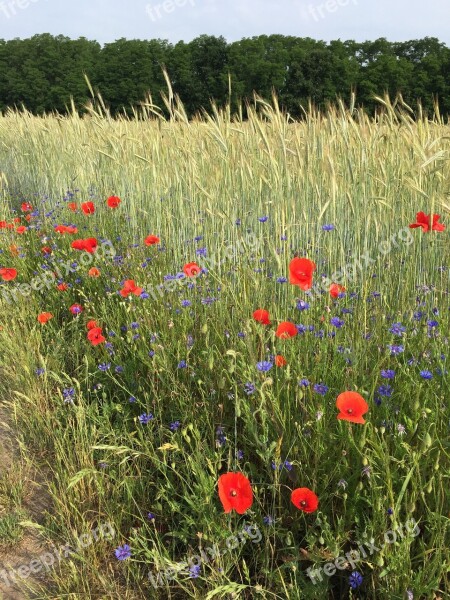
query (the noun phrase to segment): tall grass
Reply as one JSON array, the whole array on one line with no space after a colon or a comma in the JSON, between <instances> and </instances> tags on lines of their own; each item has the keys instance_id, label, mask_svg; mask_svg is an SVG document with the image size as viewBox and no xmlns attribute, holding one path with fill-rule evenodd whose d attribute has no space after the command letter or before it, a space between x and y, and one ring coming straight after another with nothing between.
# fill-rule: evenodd
<instances>
[{"instance_id":1,"label":"tall grass","mask_svg":"<svg viewBox=\"0 0 450 600\"><path fill-rule=\"evenodd\" d=\"M76 537L107 521L114 523L115 541L100 540L50 572L52 597L78 598L352 598L401 599L410 589L418 599L449 596L449 517L448 290L449 256L448 232L425 234L407 229L418 211L442 214L444 223L450 210L450 129L438 115L429 121L402 103L379 98L382 109L375 120L343 102L320 114L311 105L301 122L295 122L273 102L256 99L245 121L219 109L188 123L180 101L168 94L169 120L156 116L150 98L131 118L112 119L99 99L86 117L57 115L40 118L19 110L0 115L0 166L3 176L2 220L25 199L39 210L23 238L9 230L2 230L0 266L16 267L24 283L51 261L40 254L41 245L51 243L56 260L79 260L69 241L52 233L54 223L76 223L83 238L92 235L112 241L121 259L96 261L102 277L92 280L83 267L67 279L72 287L63 294L54 289L1 305L2 393L11 397L17 425L29 449L52 469L50 506L44 534L57 543L75 544ZM310 309L299 313L295 301L309 296L277 278L288 277L288 263L295 253L317 262L316 281L359 259L363 265L346 285L347 296L334 302L327 294L310 301ZM230 534L242 529L244 521L258 524L263 538L204 565L198 578L183 576L155 590L146 576L216 543L223 546ZM314 584L305 572L355 548L358 541L382 536L414 517L421 534L405 538ZM123 279L135 279L143 288L157 290L166 274L175 274L205 246L210 268L189 287L184 283L156 298L124 300L116 294ZM224 515L217 496L216 481L221 472L240 469L252 479L256 501L246 517ZM335 397L346 389L361 391L371 406L364 427L336 421ZM256 308L268 308L274 323L289 319L316 328L284 343L250 317ZM317 514L300 514L289 502L291 488L304 486L315 490L321 500ZM115 353L86 343L85 318L95 318L102 324ZM288 367L258 374L255 364L279 352L287 358ZM68 212L67 201L95 201L95 216ZM114 558L114 547L129 543L133 557L121 563ZM348 581L352 569L364 574L362 587L352 592ZM124 201L115 212L104 207L104 199L114 193ZM160 249L144 247L142 240L151 232L162 238ZM393 322L402 322L407 330L401 340L388 331ZM377 403L379 385L389 383L394 392ZM43 328L35 319L44 309L55 316ZM86 311L74 320L67 308L79 301ZM387 344L403 344L405 353L391 357ZM75 388L74 404L63 402L62 390ZM382 368L396 370L394 382L379 378ZM329 323L332 316L344 318L344 327L336 329ZM141 426L138 415L152 412L154 420ZM324 396L313 391L313 383L330 387ZM421 379L419 371L432 370L432 380ZM272 469L287 459L294 468ZM223 426L227 442L221 443L217 428ZM245 383L254 383L255 393L246 394ZM110 370L99 371L99 363L111 362ZM182 423L176 432L168 426L177 419ZM426 325L431 318L440 322L436 329ZM335 231L323 231L323 224L335 224ZM19 255L9 253L11 244L19 246ZM311 386L298 386L303 377Z\"/></svg>"}]
</instances>

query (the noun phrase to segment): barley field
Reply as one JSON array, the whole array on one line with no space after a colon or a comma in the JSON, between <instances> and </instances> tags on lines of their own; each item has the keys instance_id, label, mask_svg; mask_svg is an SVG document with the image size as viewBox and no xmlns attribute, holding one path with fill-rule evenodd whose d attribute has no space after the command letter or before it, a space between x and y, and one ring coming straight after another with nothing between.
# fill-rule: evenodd
<instances>
[{"instance_id":1,"label":"barley field","mask_svg":"<svg viewBox=\"0 0 450 600\"><path fill-rule=\"evenodd\" d=\"M21 450L15 469L0 470L0 548L3 585L6 589L22 564L13 556L32 530L38 532L42 549L59 548L44 568L39 554L32 578L23 569L16 582L27 598L207 599L221 598L418 600L450 598L450 507L449 300L450 126L438 113L429 118L400 101L381 97L376 118L340 101L323 114L309 106L300 122L279 110L277 100L255 99L245 120L221 108L189 121L179 100L167 93L168 118L157 112L148 99L131 118L112 119L99 97L85 115L37 117L19 109L0 114L0 343L1 395ZM27 511L28 479L20 475L32 467L45 474L47 500L38 518Z\"/></svg>"}]
</instances>

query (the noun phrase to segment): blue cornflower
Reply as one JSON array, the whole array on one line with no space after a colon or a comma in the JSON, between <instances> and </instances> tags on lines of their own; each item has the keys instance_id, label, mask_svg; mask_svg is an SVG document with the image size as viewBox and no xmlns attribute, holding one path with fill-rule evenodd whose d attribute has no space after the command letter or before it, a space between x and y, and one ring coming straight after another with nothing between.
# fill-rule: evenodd
<instances>
[{"instance_id":1,"label":"blue cornflower","mask_svg":"<svg viewBox=\"0 0 450 600\"><path fill-rule=\"evenodd\" d=\"M345 321L344 320L337 317L332 317L330 321L331 325L335 326L336 328L340 328L344 325Z\"/></svg>"},{"instance_id":2,"label":"blue cornflower","mask_svg":"<svg viewBox=\"0 0 450 600\"><path fill-rule=\"evenodd\" d=\"M259 217L258 220L263 223L264 223L268 220L268 216L262 216L264 217Z\"/></svg>"},{"instance_id":3,"label":"blue cornflower","mask_svg":"<svg viewBox=\"0 0 450 600\"><path fill-rule=\"evenodd\" d=\"M130 396L129 399L129 403L132 403L136 402L136 398L134 396Z\"/></svg>"},{"instance_id":4,"label":"blue cornflower","mask_svg":"<svg viewBox=\"0 0 450 600\"><path fill-rule=\"evenodd\" d=\"M397 336L402 336L402 334L406 331L406 327L404 326L400 323L395 323L390 327L389 331L393 334Z\"/></svg>"},{"instance_id":5,"label":"blue cornflower","mask_svg":"<svg viewBox=\"0 0 450 600\"><path fill-rule=\"evenodd\" d=\"M327 393L329 388L324 384L320 383L322 384L314 384L313 388L314 392L315 392L323 396L324 395Z\"/></svg>"},{"instance_id":6,"label":"blue cornflower","mask_svg":"<svg viewBox=\"0 0 450 600\"><path fill-rule=\"evenodd\" d=\"M306 310L310 308L310 304L305 301L301 300L300 299L297 303L296 308L301 311L302 311Z\"/></svg>"},{"instance_id":7,"label":"blue cornflower","mask_svg":"<svg viewBox=\"0 0 450 600\"><path fill-rule=\"evenodd\" d=\"M425 313L421 311L417 311L413 313L413 318L418 321L421 320Z\"/></svg>"},{"instance_id":8,"label":"blue cornflower","mask_svg":"<svg viewBox=\"0 0 450 600\"><path fill-rule=\"evenodd\" d=\"M115 368L115 372L117 373L121 373L125 370L124 369L122 366L118 365Z\"/></svg>"},{"instance_id":9,"label":"blue cornflower","mask_svg":"<svg viewBox=\"0 0 450 600\"><path fill-rule=\"evenodd\" d=\"M270 515L263 517L263 523L268 526L272 525L274 521L273 517L270 516Z\"/></svg>"},{"instance_id":10,"label":"blue cornflower","mask_svg":"<svg viewBox=\"0 0 450 600\"><path fill-rule=\"evenodd\" d=\"M353 572L352 572L349 578L349 583L351 588L355 590L356 589L361 586L361 585L363 581L363 577L359 572L355 571Z\"/></svg>"},{"instance_id":11,"label":"blue cornflower","mask_svg":"<svg viewBox=\"0 0 450 600\"><path fill-rule=\"evenodd\" d=\"M434 320L429 320L428 322L427 320L427 325L430 329L438 326L438 321Z\"/></svg>"},{"instance_id":12,"label":"blue cornflower","mask_svg":"<svg viewBox=\"0 0 450 600\"><path fill-rule=\"evenodd\" d=\"M420 376L424 379L429 380L433 378L433 373L428 370L424 370L420 371Z\"/></svg>"},{"instance_id":13,"label":"blue cornflower","mask_svg":"<svg viewBox=\"0 0 450 600\"><path fill-rule=\"evenodd\" d=\"M302 334L306 332L308 329L308 327L304 325L300 324L296 325L296 329L297 327L298 334Z\"/></svg>"},{"instance_id":14,"label":"blue cornflower","mask_svg":"<svg viewBox=\"0 0 450 600\"><path fill-rule=\"evenodd\" d=\"M305 378L304 378L300 380L298 384L301 387L308 387L310 384L309 380Z\"/></svg>"},{"instance_id":15,"label":"blue cornflower","mask_svg":"<svg viewBox=\"0 0 450 600\"><path fill-rule=\"evenodd\" d=\"M240 338L244 338L246 337L246 333L244 332L238 332L237 336Z\"/></svg>"},{"instance_id":16,"label":"blue cornflower","mask_svg":"<svg viewBox=\"0 0 450 600\"><path fill-rule=\"evenodd\" d=\"M115 555L118 560L125 560L131 557L131 549L129 545L125 544L126 545L120 546L115 550Z\"/></svg>"},{"instance_id":17,"label":"blue cornflower","mask_svg":"<svg viewBox=\"0 0 450 600\"><path fill-rule=\"evenodd\" d=\"M189 570L189 574L190 578L195 578L199 577L201 570L201 566L199 565L192 565Z\"/></svg>"},{"instance_id":18,"label":"blue cornflower","mask_svg":"<svg viewBox=\"0 0 450 600\"><path fill-rule=\"evenodd\" d=\"M391 354L392 355L396 355L401 353L404 352L404 347L401 345L388 345L388 348Z\"/></svg>"},{"instance_id":19,"label":"blue cornflower","mask_svg":"<svg viewBox=\"0 0 450 600\"><path fill-rule=\"evenodd\" d=\"M332 224L326 224L322 225L322 230L327 231L331 231L335 229L335 226Z\"/></svg>"},{"instance_id":20,"label":"blue cornflower","mask_svg":"<svg viewBox=\"0 0 450 600\"><path fill-rule=\"evenodd\" d=\"M148 520L152 521L155 520L155 514L151 512L150 511L147 515Z\"/></svg>"},{"instance_id":21,"label":"blue cornflower","mask_svg":"<svg viewBox=\"0 0 450 600\"><path fill-rule=\"evenodd\" d=\"M145 413L139 416L139 420L141 424L148 424L154 418L152 414L151 413L147 414Z\"/></svg>"},{"instance_id":22,"label":"blue cornflower","mask_svg":"<svg viewBox=\"0 0 450 600\"><path fill-rule=\"evenodd\" d=\"M387 369L389 370L382 370L381 373L381 377L385 379L393 379L395 376L395 371L393 370Z\"/></svg>"},{"instance_id":23,"label":"blue cornflower","mask_svg":"<svg viewBox=\"0 0 450 600\"><path fill-rule=\"evenodd\" d=\"M106 371L111 368L111 363L102 363L98 365L98 369L102 371Z\"/></svg>"},{"instance_id":24,"label":"blue cornflower","mask_svg":"<svg viewBox=\"0 0 450 600\"><path fill-rule=\"evenodd\" d=\"M267 372L273 367L273 363L272 363L268 361L261 361L256 364L256 368L261 372Z\"/></svg>"},{"instance_id":25,"label":"blue cornflower","mask_svg":"<svg viewBox=\"0 0 450 600\"><path fill-rule=\"evenodd\" d=\"M276 280L276 282L282 284L287 283L287 278L285 277L278 277Z\"/></svg>"},{"instance_id":26,"label":"blue cornflower","mask_svg":"<svg viewBox=\"0 0 450 600\"><path fill-rule=\"evenodd\" d=\"M181 424L180 421L177 420L177 421L171 423L169 427L171 431L176 432L179 428Z\"/></svg>"},{"instance_id":27,"label":"blue cornflower","mask_svg":"<svg viewBox=\"0 0 450 600\"><path fill-rule=\"evenodd\" d=\"M242 460L244 458L244 454L242 450L238 449L236 454L237 460Z\"/></svg>"},{"instance_id":28,"label":"blue cornflower","mask_svg":"<svg viewBox=\"0 0 450 600\"><path fill-rule=\"evenodd\" d=\"M187 367L187 364L185 360L181 360L178 365L177 368L182 369Z\"/></svg>"},{"instance_id":29,"label":"blue cornflower","mask_svg":"<svg viewBox=\"0 0 450 600\"><path fill-rule=\"evenodd\" d=\"M62 390L62 394L65 402L68 403L72 403L75 395L75 391L73 387L69 388L66 388Z\"/></svg>"},{"instance_id":30,"label":"blue cornflower","mask_svg":"<svg viewBox=\"0 0 450 600\"><path fill-rule=\"evenodd\" d=\"M207 251L206 247L202 247L204 248L199 248L196 250L196 254L199 256L206 257L207 255Z\"/></svg>"},{"instance_id":31,"label":"blue cornflower","mask_svg":"<svg viewBox=\"0 0 450 600\"><path fill-rule=\"evenodd\" d=\"M186 308L192 305L191 301L187 300L182 300L181 305L184 308Z\"/></svg>"},{"instance_id":32,"label":"blue cornflower","mask_svg":"<svg viewBox=\"0 0 450 600\"><path fill-rule=\"evenodd\" d=\"M256 391L256 385L250 382L248 382L244 385L244 389L247 395L251 395L252 394Z\"/></svg>"},{"instance_id":33,"label":"blue cornflower","mask_svg":"<svg viewBox=\"0 0 450 600\"><path fill-rule=\"evenodd\" d=\"M132 322L131 325L131 329L138 329L139 327L139 323L137 322Z\"/></svg>"},{"instance_id":34,"label":"blue cornflower","mask_svg":"<svg viewBox=\"0 0 450 600\"><path fill-rule=\"evenodd\" d=\"M224 432L224 427L222 426L218 426L216 430L216 443L217 447L221 447L225 445L227 440L226 436Z\"/></svg>"},{"instance_id":35,"label":"blue cornflower","mask_svg":"<svg viewBox=\"0 0 450 600\"><path fill-rule=\"evenodd\" d=\"M378 387L377 393L382 397L391 397L393 390L391 386L389 385L382 385Z\"/></svg>"}]
</instances>

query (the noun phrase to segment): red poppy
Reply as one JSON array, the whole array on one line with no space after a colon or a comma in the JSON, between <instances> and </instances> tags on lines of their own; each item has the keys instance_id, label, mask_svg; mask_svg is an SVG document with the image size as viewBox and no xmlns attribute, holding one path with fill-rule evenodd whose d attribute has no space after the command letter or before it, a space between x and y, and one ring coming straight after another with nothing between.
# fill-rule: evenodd
<instances>
[{"instance_id":1,"label":"red poppy","mask_svg":"<svg viewBox=\"0 0 450 600\"><path fill-rule=\"evenodd\" d=\"M94 346L98 345L106 341L106 339L103 335L102 333L102 329L99 327L94 327L88 331L87 337L90 342Z\"/></svg>"},{"instance_id":2,"label":"red poppy","mask_svg":"<svg viewBox=\"0 0 450 600\"><path fill-rule=\"evenodd\" d=\"M120 294L124 297L128 297L128 295L133 294L139 297L142 292L143 292L143 288L137 287L134 280L126 280L123 285L123 289L121 291L120 289Z\"/></svg>"},{"instance_id":3,"label":"red poppy","mask_svg":"<svg viewBox=\"0 0 450 600\"><path fill-rule=\"evenodd\" d=\"M13 220L13 222L17 224L18 222L19 224L21 220L20 217L15 217Z\"/></svg>"},{"instance_id":4,"label":"red poppy","mask_svg":"<svg viewBox=\"0 0 450 600\"><path fill-rule=\"evenodd\" d=\"M338 298L340 294L345 292L346 288L339 284L332 283L329 289L329 291L330 295L334 298Z\"/></svg>"},{"instance_id":5,"label":"red poppy","mask_svg":"<svg viewBox=\"0 0 450 600\"><path fill-rule=\"evenodd\" d=\"M311 260L304 258L295 258L290 261L289 268L290 276L289 280L291 284L297 285L304 291L309 290L312 286L312 281L313 273L316 268L316 264Z\"/></svg>"},{"instance_id":6,"label":"red poppy","mask_svg":"<svg viewBox=\"0 0 450 600\"><path fill-rule=\"evenodd\" d=\"M423 211L416 213L416 222L408 226L411 228L415 228L422 227L424 232L430 232L430 219L432 220L432 224L431 229L435 231L445 231L445 225L438 223L441 215L434 214L426 215Z\"/></svg>"},{"instance_id":7,"label":"red poppy","mask_svg":"<svg viewBox=\"0 0 450 600\"><path fill-rule=\"evenodd\" d=\"M21 204L21 210L24 212L32 211L33 209L32 205L30 203L26 202L25 202Z\"/></svg>"},{"instance_id":8,"label":"red poppy","mask_svg":"<svg viewBox=\"0 0 450 600\"><path fill-rule=\"evenodd\" d=\"M144 243L145 245L150 246L156 244L157 244L160 242L160 238L158 236L152 235L150 235L145 238Z\"/></svg>"},{"instance_id":9,"label":"red poppy","mask_svg":"<svg viewBox=\"0 0 450 600\"><path fill-rule=\"evenodd\" d=\"M52 249L50 247L46 246L44 246L41 250L43 254L48 255L52 254Z\"/></svg>"},{"instance_id":10,"label":"red poppy","mask_svg":"<svg viewBox=\"0 0 450 600\"><path fill-rule=\"evenodd\" d=\"M117 208L121 202L121 200L119 197L115 196L112 196L107 199L107 206L110 208Z\"/></svg>"},{"instance_id":11,"label":"red poppy","mask_svg":"<svg viewBox=\"0 0 450 600\"><path fill-rule=\"evenodd\" d=\"M366 422L362 415L368 412L369 408L368 404L362 396L356 392L350 391L342 392L337 398L336 405L340 412L337 416L338 419L356 423L364 424Z\"/></svg>"},{"instance_id":12,"label":"red poppy","mask_svg":"<svg viewBox=\"0 0 450 600\"><path fill-rule=\"evenodd\" d=\"M287 365L287 361L284 356L280 355L276 355L275 358L275 365L278 367L283 367Z\"/></svg>"},{"instance_id":13,"label":"red poppy","mask_svg":"<svg viewBox=\"0 0 450 600\"><path fill-rule=\"evenodd\" d=\"M25 215L25 221L26 219L28 223L29 222L32 220L32 216L30 214L26 214L28 215Z\"/></svg>"},{"instance_id":14,"label":"red poppy","mask_svg":"<svg viewBox=\"0 0 450 600\"><path fill-rule=\"evenodd\" d=\"M19 254L19 250L17 246L13 244L11 245L10 245L9 249L12 255L17 256Z\"/></svg>"},{"instance_id":15,"label":"red poppy","mask_svg":"<svg viewBox=\"0 0 450 600\"><path fill-rule=\"evenodd\" d=\"M5 221L0 221L0 228L6 228L7 226L7 222Z\"/></svg>"},{"instance_id":16,"label":"red poppy","mask_svg":"<svg viewBox=\"0 0 450 600\"><path fill-rule=\"evenodd\" d=\"M288 322L283 322L279 324L279 325L275 333L276 336L283 339L294 337L299 333L294 323Z\"/></svg>"},{"instance_id":17,"label":"red poppy","mask_svg":"<svg viewBox=\"0 0 450 600\"><path fill-rule=\"evenodd\" d=\"M253 312L253 318L258 322L264 325L270 325L271 323L269 313L267 310L262 309L258 309Z\"/></svg>"},{"instance_id":18,"label":"red poppy","mask_svg":"<svg viewBox=\"0 0 450 600\"><path fill-rule=\"evenodd\" d=\"M52 313L48 312L45 312L38 315L37 320L40 322L38 323L44 324L48 322L53 317Z\"/></svg>"},{"instance_id":19,"label":"red poppy","mask_svg":"<svg viewBox=\"0 0 450 600\"><path fill-rule=\"evenodd\" d=\"M88 275L91 277L99 277L100 275L100 271L98 268L94 267L93 267L88 271Z\"/></svg>"},{"instance_id":20,"label":"red poppy","mask_svg":"<svg viewBox=\"0 0 450 600\"><path fill-rule=\"evenodd\" d=\"M253 502L253 494L250 482L241 472L236 473L230 472L219 476L218 487L219 497L222 503L225 513L229 513L234 509L239 514L244 514L246 510L252 506Z\"/></svg>"},{"instance_id":21,"label":"red poppy","mask_svg":"<svg viewBox=\"0 0 450 600\"><path fill-rule=\"evenodd\" d=\"M200 273L201 269L195 262L184 264L183 271L187 277L194 277Z\"/></svg>"},{"instance_id":22,"label":"red poppy","mask_svg":"<svg viewBox=\"0 0 450 600\"><path fill-rule=\"evenodd\" d=\"M17 227L16 232L20 234L23 234L26 230L27 228L26 227L22 225L22 226Z\"/></svg>"},{"instance_id":23,"label":"red poppy","mask_svg":"<svg viewBox=\"0 0 450 600\"><path fill-rule=\"evenodd\" d=\"M291 502L300 510L307 513L311 513L316 511L319 504L319 500L317 496L314 492L307 488L297 488L292 491L291 498Z\"/></svg>"},{"instance_id":24,"label":"red poppy","mask_svg":"<svg viewBox=\"0 0 450 600\"><path fill-rule=\"evenodd\" d=\"M66 283L61 283L57 285L58 290L62 291L66 291L68 288L68 284Z\"/></svg>"},{"instance_id":25,"label":"red poppy","mask_svg":"<svg viewBox=\"0 0 450 600\"><path fill-rule=\"evenodd\" d=\"M88 238L84 240L80 239L72 241L71 247L78 250L84 250L92 254L96 251L98 244L96 238Z\"/></svg>"},{"instance_id":26,"label":"red poppy","mask_svg":"<svg viewBox=\"0 0 450 600\"><path fill-rule=\"evenodd\" d=\"M70 312L74 315L77 315L83 311L83 307L79 304L76 303L69 307Z\"/></svg>"},{"instance_id":27,"label":"red poppy","mask_svg":"<svg viewBox=\"0 0 450 600\"><path fill-rule=\"evenodd\" d=\"M12 268L1 268L0 271L0 277L5 281L9 281L14 280L17 276L17 270Z\"/></svg>"},{"instance_id":28,"label":"red poppy","mask_svg":"<svg viewBox=\"0 0 450 600\"><path fill-rule=\"evenodd\" d=\"M89 320L87 324L87 329L90 330L96 328L100 327L99 326L95 320Z\"/></svg>"},{"instance_id":29,"label":"red poppy","mask_svg":"<svg viewBox=\"0 0 450 600\"><path fill-rule=\"evenodd\" d=\"M84 214L93 214L95 211L95 207L93 203L94 202L89 201L81 204L81 208Z\"/></svg>"},{"instance_id":30,"label":"red poppy","mask_svg":"<svg viewBox=\"0 0 450 600\"><path fill-rule=\"evenodd\" d=\"M55 232L63 234L65 233L74 234L78 232L78 231L77 227L73 226L69 226L59 225L55 227Z\"/></svg>"},{"instance_id":31,"label":"red poppy","mask_svg":"<svg viewBox=\"0 0 450 600\"><path fill-rule=\"evenodd\" d=\"M68 208L73 212L77 211L77 203L75 202L71 202L67 204Z\"/></svg>"}]
</instances>

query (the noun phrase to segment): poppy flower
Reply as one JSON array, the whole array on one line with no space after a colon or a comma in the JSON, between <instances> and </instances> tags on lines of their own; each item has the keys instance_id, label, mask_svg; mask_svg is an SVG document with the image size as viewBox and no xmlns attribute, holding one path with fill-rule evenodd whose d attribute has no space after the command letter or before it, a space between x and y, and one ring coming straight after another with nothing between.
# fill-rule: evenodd
<instances>
[{"instance_id":1,"label":"poppy flower","mask_svg":"<svg viewBox=\"0 0 450 600\"><path fill-rule=\"evenodd\" d=\"M12 268L1 268L0 271L0 277L5 281L9 281L14 280L17 276L17 270Z\"/></svg>"},{"instance_id":2,"label":"poppy flower","mask_svg":"<svg viewBox=\"0 0 450 600\"><path fill-rule=\"evenodd\" d=\"M199 273L200 273L201 269L197 263L193 262L184 265L183 270L186 276L190 277L194 277Z\"/></svg>"},{"instance_id":3,"label":"poppy flower","mask_svg":"<svg viewBox=\"0 0 450 600\"><path fill-rule=\"evenodd\" d=\"M38 322L42 324L44 324L48 322L53 317L52 313L48 312L43 312L45 313L40 313L37 318Z\"/></svg>"},{"instance_id":4,"label":"poppy flower","mask_svg":"<svg viewBox=\"0 0 450 600\"><path fill-rule=\"evenodd\" d=\"M356 423L364 424L366 422L362 415L363 415L369 410L369 406L363 397L356 392L350 391L342 392L337 398L336 405L340 412L337 416L338 419Z\"/></svg>"},{"instance_id":5,"label":"poppy flower","mask_svg":"<svg viewBox=\"0 0 450 600\"><path fill-rule=\"evenodd\" d=\"M17 224L18 223L20 223L21 219L20 217L15 217L13 220L13 222Z\"/></svg>"},{"instance_id":6,"label":"poppy flower","mask_svg":"<svg viewBox=\"0 0 450 600\"><path fill-rule=\"evenodd\" d=\"M17 227L16 231L18 234L22 234L26 231L26 227L22 225L22 226Z\"/></svg>"},{"instance_id":7,"label":"poppy flower","mask_svg":"<svg viewBox=\"0 0 450 600\"><path fill-rule=\"evenodd\" d=\"M84 250L91 254L95 253L96 249L97 249L98 243L96 238L88 238L84 240L80 239L72 241L71 248L79 250Z\"/></svg>"},{"instance_id":8,"label":"poppy flower","mask_svg":"<svg viewBox=\"0 0 450 600\"><path fill-rule=\"evenodd\" d=\"M274 362L277 367L283 367L287 365L287 361L284 356L280 355L276 355L275 358Z\"/></svg>"},{"instance_id":9,"label":"poppy flower","mask_svg":"<svg viewBox=\"0 0 450 600\"><path fill-rule=\"evenodd\" d=\"M270 325L271 323L269 313L267 310L262 309L258 309L253 312L253 318L258 322L259 322L264 325Z\"/></svg>"},{"instance_id":10,"label":"poppy flower","mask_svg":"<svg viewBox=\"0 0 450 600\"><path fill-rule=\"evenodd\" d=\"M17 256L19 253L18 247L16 245L12 244L9 248L10 251L12 255Z\"/></svg>"},{"instance_id":11,"label":"poppy flower","mask_svg":"<svg viewBox=\"0 0 450 600\"><path fill-rule=\"evenodd\" d=\"M329 289L329 291L330 295L334 298L338 298L340 294L346 291L346 288L339 284L332 283Z\"/></svg>"},{"instance_id":12,"label":"poppy flower","mask_svg":"<svg viewBox=\"0 0 450 600\"><path fill-rule=\"evenodd\" d=\"M96 321L94 320L89 320L87 324L87 329L90 330L99 327Z\"/></svg>"},{"instance_id":13,"label":"poppy flower","mask_svg":"<svg viewBox=\"0 0 450 600\"><path fill-rule=\"evenodd\" d=\"M128 295L133 294L139 297L142 292L143 292L143 288L137 287L134 280L126 280L123 285L123 289L121 291L120 289L120 294L124 297L128 297Z\"/></svg>"},{"instance_id":14,"label":"poppy flower","mask_svg":"<svg viewBox=\"0 0 450 600\"><path fill-rule=\"evenodd\" d=\"M152 235L150 235L145 238L144 243L145 245L150 246L156 244L157 244L160 242L160 238L158 236Z\"/></svg>"},{"instance_id":15,"label":"poppy flower","mask_svg":"<svg viewBox=\"0 0 450 600\"><path fill-rule=\"evenodd\" d=\"M73 304L69 309L70 311L73 315L77 315L83 311L83 307L79 304L75 303L77 304Z\"/></svg>"},{"instance_id":16,"label":"poppy flower","mask_svg":"<svg viewBox=\"0 0 450 600\"><path fill-rule=\"evenodd\" d=\"M77 210L77 203L75 202L71 202L67 204L68 208L73 212L76 212Z\"/></svg>"},{"instance_id":17,"label":"poppy flower","mask_svg":"<svg viewBox=\"0 0 450 600\"><path fill-rule=\"evenodd\" d=\"M6 228L7 226L7 222L5 221L0 221L0 228Z\"/></svg>"},{"instance_id":18,"label":"poppy flower","mask_svg":"<svg viewBox=\"0 0 450 600\"><path fill-rule=\"evenodd\" d=\"M82 210L84 214L93 214L95 211L95 207L93 203L94 202L89 201L81 204L81 210Z\"/></svg>"},{"instance_id":19,"label":"poppy flower","mask_svg":"<svg viewBox=\"0 0 450 600\"><path fill-rule=\"evenodd\" d=\"M423 211L416 213L416 222L408 226L411 228L415 228L422 227L424 232L430 232L430 218L432 221L431 229L435 231L444 231L446 226L438 222L441 215L434 214L426 215Z\"/></svg>"},{"instance_id":20,"label":"poppy flower","mask_svg":"<svg viewBox=\"0 0 450 600\"><path fill-rule=\"evenodd\" d=\"M299 286L304 291L309 290L312 286L312 281L313 273L316 268L316 264L311 260L304 258L293 258L289 265L289 270L290 276L289 280L291 284Z\"/></svg>"},{"instance_id":21,"label":"poppy flower","mask_svg":"<svg viewBox=\"0 0 450 600\"><path fill-rule=\"evenodd\" d=\"M66 283L61 283L57 285L58 290L61 291L66 291L68 288L68 284Z\"/></svg>"},{"instance_id":22,"label":"poppy flower","mask_svg":"<svg viewBox=\"0 0 450 600\"><path fill-rule=\"evenodd\" d=\"M94 267L93 267L89 269L88 274L91 277L99 277L100 275L100 271L98 268Z\"/></svg>"},{"instance_id":23,"label":"poppy flower","mask_svg":"<svg viewBox=\"0 0 450 600\"><path fill-rule=\"evenodd\" d=\"M94 327L88 331L87 337L90 342L94 346L98 345L106 341L106 339L103 335L102 333L102 329L99 327Z\"/></svg>"},{"instance_id":24,"label":"poppy flower","mask_svg":"<svg viewBox=\"0 0 450 600\"><path fill-rule=\"evenodd\" d=\"M119 197L115 196L112 196L107 199L107 206L110 208L117 208L121 202L121 200Z\"/></svg>"},{"instance_id":25,"label":"poppy flower","mask_svg":"<svg viewBox=\"0 0 450 600\"><path fill-rule=\"evenodd\" d=\"M229 513L234 509L239 514L244 514L246 510L252 506L253 502L253 494L250 482L241 472L236 473L230 472L219 476L218 487L219 497L222 503L225 513Z\"/></svg>"},{"instance_id":26,"label":"poppy flower","mask_svg":"<svg viewBox=\"0 0 450 600\"><path fill-rule=\"evenodd\" d=\"M25 202L21 204L21 210L24 212L32 211L33 209L32 205L30 203L26 202Z\"/></svg>"},{"instance_id":27,"label":"poppy flower","mask_svg":"<svg viewBox=\"0 0 450 600\"><path fill-rule=\"evenodd\" d=\"M44 246L41 250L43 254L48 255L52 254L52 249L48 246Z\"/></svg>"},{"instance_id":28,"label":"poppy flower","mask_svg":"<svg viewBox=\"0 0 450 600\"><path fill-rule=\"evenodd\" d=\"M300 510L307 513L311 513L316 511L319 504L319 500L316 494L311 490L307 488L297 488L292 491L291 498L291 502Z\"/></svg>"},{"instance_id":29,"label":"poppy flower","mask_svg":"<svg viewBox=\"0 0 450 600\"><path fill-rule=\"evenodd\" d=\"M77 227L73 226L69 226L59 225L55 227L55 232L63 234L66 233L70 234L74 234L78 232L78 231Z\"/></svg>"},{"instance_id":30,"label":"poppy flower","mask_svg":"<svg viewBox=\"0 0 450 600\"><path fill-rule=\"evenodd\" d=\"M288 338L295 337L298 333L297 327L293 323L289 322L283 322L279 324L275 333L276 336L282 339L286 339Z\"/></svg>"},{"instance_id":31,"label":"poppy flower","mask_svg":"<svg viewBox=\"0 0 450 600\"><path fill-rule=\"evenodd\" d=\"M25 220L28 222L30 222L32 219L32 215L28 214L25 216Z\"/></svg>"}]
</instances>

